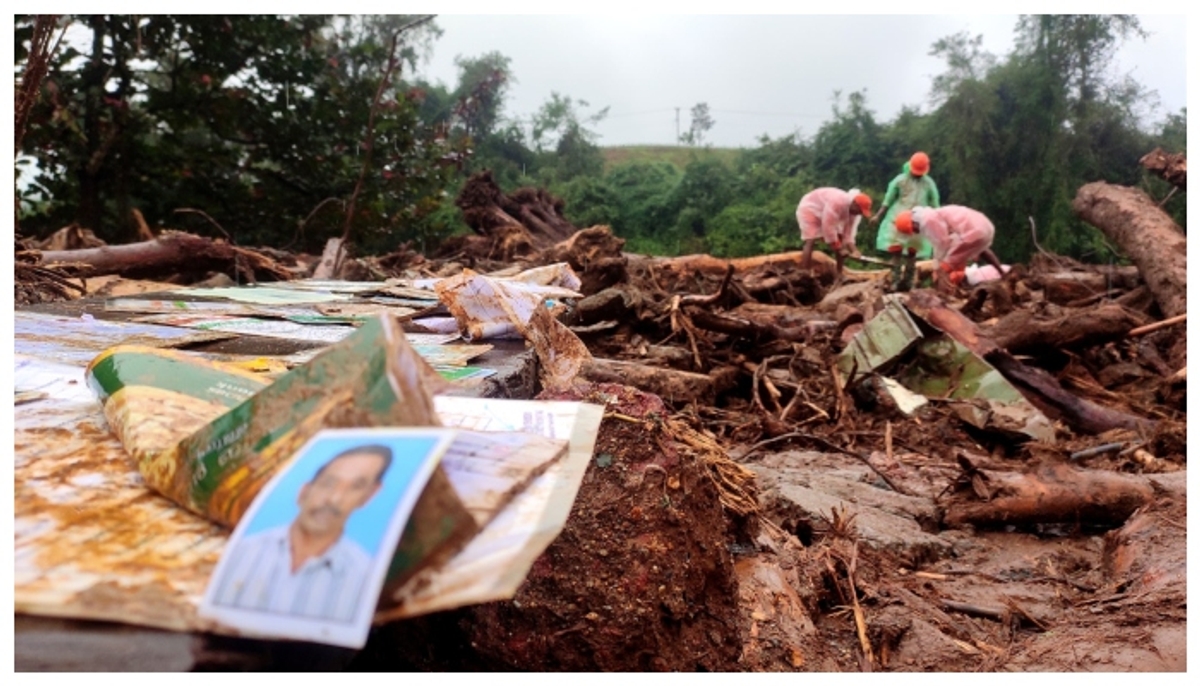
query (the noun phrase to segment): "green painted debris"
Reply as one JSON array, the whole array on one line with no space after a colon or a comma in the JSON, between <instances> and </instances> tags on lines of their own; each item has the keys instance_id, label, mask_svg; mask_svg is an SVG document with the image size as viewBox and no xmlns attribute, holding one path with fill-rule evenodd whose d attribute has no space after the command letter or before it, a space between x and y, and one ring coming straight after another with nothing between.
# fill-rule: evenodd
<instances>
[{"instance_id":1,"label":"green painted debris","mask_svg":"<svg viewBox=\"0 0 1200 686\"><path fill-rule=\"evenodd\" d=\"M951 408L962 420L978 428L1053 443L1055 436L1053 424L992 366L953 338L937 332L927 336L918 325L916 316L895 300L890 300L884 310L864 326L839 356L837 365L844 381L849 378L851 370L855 370L855 379L860 381L870 375L879 375L881 390L887 393L905 415L911 416L933 399L953 402Z\"/></svg>"},{"instance_id":2,"label":"green painted debris","mask_svg":"<svg viewBox=\"0 0 1200 686\"><path fill-rule=\"evenodd\" d=\"M921 330L905 308L893 300L854 337L839 357L838 368L845 383L853 370L856 377L874 372L885 373L892 362L902 357L914 347L923 337Z\"/></svg>"},{"instance_id":3,"label":"green painted debris","mask_svg":"<svg viewBox=\"0 0 1200 686\"><path fill-rule=\"evenodd\" d=\"M964 399L985 398L1004 403L1025 402L1024 397L993 367L958 342L946 336L939 336L921 341L917 346L914 362L896 376L897 380L907 388L926 397L946 399Z\"/></svg>"}]
</instances>

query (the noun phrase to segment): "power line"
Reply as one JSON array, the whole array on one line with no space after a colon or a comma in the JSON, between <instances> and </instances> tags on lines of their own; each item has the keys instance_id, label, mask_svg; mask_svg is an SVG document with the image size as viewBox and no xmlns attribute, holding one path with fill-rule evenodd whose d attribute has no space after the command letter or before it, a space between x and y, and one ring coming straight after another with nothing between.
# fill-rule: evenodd
<instances>
[{"instance_id":1,"label":"power line","mask_svg":"<svg viewBox=\"0 0 1200 686\"><path fill-rule=\"evenodd\" d=\"M718 109L709 109L712 114L724 114L758 116L783 117L818 119L831 118L831 114L820 114L796 112L768 112ZM612 113L605 115L604 120L618 118L675 112L678 120L680 107L674 108L662 108L629 112ZM528 123L534 120L533 116L509 117L508 121L523 123Z\"/></svg>"},{"instance_id":2,"label":"power line","mask_svg":"<svg viewBox=\"0 0 1200 686\"><path fill-rule=\"evenodd\" d=\"M760 112L750 111L728 110L712 109L711 112L715 114L737 114L742 115L765 116L799 117L810 118L824 118L831 115L825 114L825 115L809 113L790 112Z\"/></svg>"}]
</instances>

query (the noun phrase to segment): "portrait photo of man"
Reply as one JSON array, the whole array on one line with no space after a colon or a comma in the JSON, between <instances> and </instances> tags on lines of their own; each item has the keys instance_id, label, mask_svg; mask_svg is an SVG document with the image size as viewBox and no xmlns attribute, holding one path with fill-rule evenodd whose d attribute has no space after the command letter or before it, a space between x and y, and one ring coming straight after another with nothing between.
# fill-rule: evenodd
<instances>
[{"instance_id":1,"label":"portrait photo of man","mask_svg":"<svg viewBox=\"0 0 1200 686\"><path fill-rule=\"evenodd\" d=\"M240 538L226 554L228 558L212 599L213 605L319 620L350 623L353 619L373 566L373 555L346 534L347 520L377 494L393 461L393 449L381 444L363 444L343 449L321 465L309 480L301 485L295 499L300 510L290 522L269 527Z\"/></svg>"}]
</instances>

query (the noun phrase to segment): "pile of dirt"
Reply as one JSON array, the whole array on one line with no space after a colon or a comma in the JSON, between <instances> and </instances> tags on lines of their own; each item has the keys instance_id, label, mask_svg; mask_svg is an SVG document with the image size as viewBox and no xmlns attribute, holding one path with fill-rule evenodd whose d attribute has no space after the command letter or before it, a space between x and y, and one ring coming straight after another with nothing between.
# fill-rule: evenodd
<instances>
[{"instance_id":1,"label":"pile of dirt","mask_svg":"<svg viewBox=\"0 0 1200 686\"><path fill-rule=\"evenodd\" d=\"M738 545L739 527L725 513L711 467L676 437L667 422L669 411L660 398L620 385L596 385L584 393L557 394L546 399L581 400L607 406L594 454L564 531L536 562L513 600L476 606L381 627L354 666L370 670L401 663L414 669L451 670L465 669L554 671L726 671L738 669L740 616L731 549ZM739 534L750 535L744 521Z\"/></svg>"}]
</instances>

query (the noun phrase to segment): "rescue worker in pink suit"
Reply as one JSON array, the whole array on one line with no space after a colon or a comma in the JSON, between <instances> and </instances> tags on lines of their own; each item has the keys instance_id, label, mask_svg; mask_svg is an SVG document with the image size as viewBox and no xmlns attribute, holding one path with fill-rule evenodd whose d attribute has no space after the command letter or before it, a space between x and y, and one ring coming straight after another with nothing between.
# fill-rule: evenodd
<instances>
[{"instance_id":1,"label":"rescue worker in pink suit","mask_svg":"<svg viewBox=\"0 0 1200 686\"><path fill-rule=\"evenodd\" d=\"M811 268L811 257L815 241L820 238L833 249L837 267L837 277L841 278L845 254L860 255L856 245L857 226L863 217L871 218L871 198L857 189L846 191L831 187L822 187L807 193L800 201L796 214L804 246L804 253L801 268L807 270Z\"/></svg>"},{"instance_id":2,"label":"rescue worker in pink suit","mask_svg":"<svg viewBox=\"0 0 1200 686\"><path fill-rule=\"evenodd\" d=\"M994 236L994 225L984 214L968 207L956 205L948 205L938 208L919 206L897 215L895 222L898 232L908 235L920 235L929 242L939 266L936 276L940 287L944 287L947 279L952 286L958 286L964 279L966 266L980 257L1004 274L1004 269L998 258L990 249Z\"/></svg>"}]
</instances>

